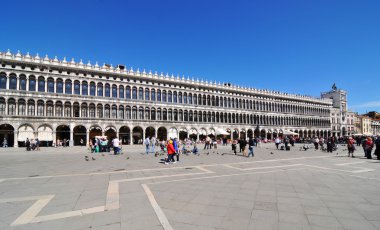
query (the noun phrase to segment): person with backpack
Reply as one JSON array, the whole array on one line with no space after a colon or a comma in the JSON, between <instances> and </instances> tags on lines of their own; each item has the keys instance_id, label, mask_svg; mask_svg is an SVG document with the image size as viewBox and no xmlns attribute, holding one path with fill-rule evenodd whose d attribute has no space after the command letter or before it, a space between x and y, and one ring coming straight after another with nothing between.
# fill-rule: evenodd
<instances>
[{"instance_id":1,"label":"person with backpack","mask_svg":"<svg viewBox=\"0 0 380 230\"><path fill-rule=\"evenodd\" d=\"M248 144L249 148L249 152L247 157L250 157L252 155L253 158L254 156L254 145L255 145L254 141L252 137L249 137Z\"/></svg>"},{"instance_id":2,"label":"person with backpack","mask_svg":"<svg viewBox=\"0 0 380 230\"><path fill-rule=\"evenodd\" d=\"M374 144L371 137L367 137L367 139L365 143L365 150L367 159L372 159L372 150L374 146Z\"/></svg>"},{"instance_id":3,"label":"person with backpack","mask_svg":"<svg viewBox=\"0 0 380 230\"><path fill-rule=\"evenodd\" d=\"M353 138L351 137L349 137L347 141L348 155L349 158L351 154L352 159L353 157L354 159L355 143L355 142Z\"/></svg>"},{"instance_id":4,"label":"person with backpack","mask_svg":"<svg viewBox=\"0 0 380 230\"><path fill-rule=\"evenodd\" d=\"M377 160L380 160L380 135L378 135L376 141L375 139L375 143L376 149L374 153L377 157Z\"/></svg>"},{"instance_id":5,"label":"person with backpack","mask_svg":"<svg viewBox=\"0 0 380 230\"><path fill-rule=\"evenodd\" d=\"M148 154L149 154L149 152L150 140L148 136L144 141L144 144L146 147L145 153Z\"/></svg>"}]
</instances>

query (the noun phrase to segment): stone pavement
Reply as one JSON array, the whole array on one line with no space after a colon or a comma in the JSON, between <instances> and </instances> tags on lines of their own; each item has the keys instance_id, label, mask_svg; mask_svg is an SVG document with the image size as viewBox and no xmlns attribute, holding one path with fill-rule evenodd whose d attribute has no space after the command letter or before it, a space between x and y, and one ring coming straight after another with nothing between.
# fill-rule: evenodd
<instances>
[{"instance_id":1,"label":"stone pavement","mask_svg":"<svg viewBox=\"0 0 380 230\"><path fill-rule=\"evenodd\" d=\"M314 150L300 151L298 145L290 151L275 150L274 144L264 144L259 148L255 148L255 158L246 158L232 153L229 147L218 146L219 155L213 151L201 151L200 156L182 156L177 164L165 165L160 162L162 158L143 154L143 146L124 146L125 155L99 154L89 154L85 147L51 148L43 148L39 151L26 152L25 149L0 149L0 229L160 229L234 229L380 229L380 161L363 159L363 153L357 152L357 158L348 158L343 146L338 151L338 155ZM84 161L84 155L93 156L96 160Z\"/></svg>"}]
</instances>

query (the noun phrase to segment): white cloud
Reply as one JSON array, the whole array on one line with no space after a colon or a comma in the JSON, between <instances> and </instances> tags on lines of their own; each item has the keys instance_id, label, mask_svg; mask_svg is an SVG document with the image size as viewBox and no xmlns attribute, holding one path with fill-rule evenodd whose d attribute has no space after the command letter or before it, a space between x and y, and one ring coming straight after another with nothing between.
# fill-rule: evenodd
<instances>
[{"instance_id":1,"label":"white cloud","mask_svg":"<svg viewBox=\"0 0 380 230\"><path fill-rule=\"evenodd\" d=\"M369 108L380 107L380 101L374 101L370 102L367 102L363 104L357 105L350 106L353 108Z\"/></svg>"}]
</instances>

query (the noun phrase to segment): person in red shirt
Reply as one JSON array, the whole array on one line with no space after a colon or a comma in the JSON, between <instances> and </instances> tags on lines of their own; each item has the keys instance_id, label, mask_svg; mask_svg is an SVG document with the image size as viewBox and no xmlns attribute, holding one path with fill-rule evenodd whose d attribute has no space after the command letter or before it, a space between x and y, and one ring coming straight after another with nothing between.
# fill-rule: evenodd
<instances>
[{"instance_id":1,"label":"person in red shirt","mask_svg":"<svg viewBox=\"0 0 380 230\"><path fill-rule=\"evenodd\" d=\"M176 152L173 145L173 141L171 140L170 139L167 145L167 151L168 155L167 162L164 163L167 164L168 164L172 162L173 160L173 163L176 163L174 159L174 156Z\"/></svg>"},{"instance_id":2,"label":"person in red shirt","mask_svg":"<svg viewBox=\"0 0 380 230\"><path fill-rule=\"evenodd\" d=\"M348 157L350 157L351 154L352 158L354 158L355 144L355 140L351 137L350 136L347 142L348 153Z\"/></svg>"},{"instance_id":3,"label":"person in red shirt","mask_svg":"<svg viewBox=\"0 0 380 230\"><path fill-rule=\"evenodd\" d=\"M371 137L367 137L367 139L365 143L365 150L367 159L372 159L372 150L374 146L374 144Z\"/></svg>"}]
</instances>

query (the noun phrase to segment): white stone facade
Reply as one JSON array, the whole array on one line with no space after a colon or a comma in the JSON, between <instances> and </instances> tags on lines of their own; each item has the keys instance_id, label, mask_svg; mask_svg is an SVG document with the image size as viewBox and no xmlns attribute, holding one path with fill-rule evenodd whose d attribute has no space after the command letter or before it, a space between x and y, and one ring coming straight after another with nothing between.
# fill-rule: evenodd
<instances>
[{"instance_id":1,"label":"white stone facade","mask_svg":"<svg viewBox=\"0 0 380 230\"><path fill-rule=\"evenodd\" d=\"M223 129L230 133L229 138L256 136L270 139L280 135L287 130L298 133L300 137L330 136L332 100L284 93L268 90L255 89L227 84L177 77L132 69L128 70L106 65L101 66L72 61L44 58L29 55L13 54L9 52L0 53L0 134L14 141L14 146L21 145L26 138L38 138L42 141L53 142L65 139L69 140L71 145L78 145L82 138L85 142L96 135L105 135L122 139L124 144L137 143L148 136L155 136L161 139L173 137L182 138L189 137L200 140L207 135L217 135L216 130Z\"/></svg>"}]
</instances>

